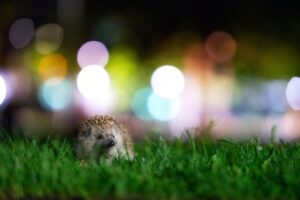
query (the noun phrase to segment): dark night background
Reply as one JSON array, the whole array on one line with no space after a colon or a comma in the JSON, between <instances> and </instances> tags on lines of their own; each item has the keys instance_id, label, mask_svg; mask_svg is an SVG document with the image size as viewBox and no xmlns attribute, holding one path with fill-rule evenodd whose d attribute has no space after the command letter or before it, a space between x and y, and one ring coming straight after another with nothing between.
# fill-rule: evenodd
<instances>
[{"instance_id":1,"label":"dark night background","mask_svg":"<svg viewBox=\"0 0 300 200\"><path fill-rule=\"evenodd\" d=\"M202 123L210 118L210 114L222 113L222 118L229 113L235 115L253 115L268 119L280 116L284 118L285 114L291 110L286 106L284 90L288 80L300 73L300 47L300 16L299 12L300 2L296 1L215 1L86 1L82 0L42 1L13 1L3 0L0 4L0 65L4 71L21 62L23 55L30 57L30 67L34 90L30 99L20 107L31 105L43 109L35 97L37 88L41 83L34 68L42 58L31 46L21 49L14 49L10 43L7 36L11 26L18 18L31 18L36 28L48 23L58 23L64 30L63 41L57 52L65 56L68 62L68 77L74 80L74 74L78 72L78 65L76 61L76 55L79 48L84 42L94 40L103 42L107 47L111 55L107 68L113 79L117 85L125 85L122 89L131 100L138 89L149 85L151 73L159 66L166 64L170 64L178 67L186 73L205 73L199 80L203 78L204 98L203 110L198 121ZM232 60L224 62L212 61L207 54L205 44L210 35L217 31L222 31L229 34L237 48ZM13 121L15 111L21 106L12 101L6 103L3 109L2 120L7 121ZM128 102L123 101L126 109L115 110L114 113L126 113L126 117L133 114ZM211 97L215 101L222 98L228 89L228 102L223 105L211 103ZM113 66L122 64L126 72L120 72ZM268 83L278 85L266 92L263 88L269 88ZM188 59L199 65L198 69L194 68ZM230 86L222 87L224 79ZM71 111L72 115L77 112L76 108ZM281 98L279 107L277 97ZM137 129L137 125L133 125L133 129ZM80 119L75 119L79 124ZM275 92L280 90L280 94ZM140 124L138 121L133 123ZM206 74L205 70L210 72Z\"/></svg>"},{"instance_id":2,"label":"dark night background","mask_svg":"<svg viewBox=\"0 0 300 200\"><path fill-rule=\"evenodd\" d=\"M299 10L300 3L296 1L274 1L87 1L83 2L84 14L83 12L84 20L82 40L86 37L92 37L89 29L99 18L109 16L117 16L123 19L134 34L139 44L139 50L146 52L161 41L167 38L171 35L183 30L192 30L204 37L213 31L221 29L229 32L234 35L245 32L252 32L266 35L280 41L289 43L296 46L299 41L299 35L300 31L299 24L300 17ZM4 42L5 35L4 34L15 19L22 17L28 17L33 18L37 26L46 22L53 22L57 21L57 5L56 1L13 1L3 0L1 3L1 28ZM71 40L72 36L65 39ZM69 9L64 12L72 12Z\"/></svg>"}]
</instances>

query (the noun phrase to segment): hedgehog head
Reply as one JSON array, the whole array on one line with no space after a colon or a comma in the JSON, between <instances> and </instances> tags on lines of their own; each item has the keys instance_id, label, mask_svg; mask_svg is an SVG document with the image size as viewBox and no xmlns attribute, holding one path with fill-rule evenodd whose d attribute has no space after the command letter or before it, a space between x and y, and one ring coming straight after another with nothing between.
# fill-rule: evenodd
<instances>
[{"instance_id":1,"label":"hedgehog head","mask_svg":"<svg viewBox=\"0 0 300 200\"><path fill-rule=\"evenodd\" d=\"M86 138L88 138L93 141L94 141L94 145L104 151L109 149L116 145L117 141L116 142L115 134L113 130L113 128L109 128L103 129L102 127L94 126L89 126L85 131L83 134Z\"/></svg>"},{"instance_id":2,"label":"hedgehog head","mask_svg":"<svg viewBox=\"0 0 300 200\"><path fill-rule=\"evenodd\" d=\"M129 159L133 159L133 154L131 144L131 140L128 136L127 130L119 121L114 118L110 116L105 115L99 116L100 115L95 115L82 123L81 128L79 132L77 145L76 152L78 157L82 159L96 158L103 157L110 159L115 158L121 156L126 156L126 158L128 153Z\"/></svg>"},{"instance_id":3,"label":"hedgehog head","mask_svg":"<svg viewBox=\"0 0 300 200\"><path fill-rule=\"evenodd\" d=\"M94 149L98 149L101 151L105 151L110 149L115 146L122 141L120 135L119 130L116 125L115 120L116 119L104 116L97 116L95 117L90 119L85 122L82 127L81 132L81 136L80 136L84 141L88 141L89 145Z\"/></svg>"}]
</instances>

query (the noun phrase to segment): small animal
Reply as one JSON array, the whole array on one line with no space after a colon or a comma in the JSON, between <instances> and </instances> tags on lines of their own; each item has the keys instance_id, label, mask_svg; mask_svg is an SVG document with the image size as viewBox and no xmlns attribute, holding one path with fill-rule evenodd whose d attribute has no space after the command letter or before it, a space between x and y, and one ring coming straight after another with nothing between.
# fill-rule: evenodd
<instances>
[{"instance_id":1,"label":"small animal","mask_svg":"<svg viewBox=\"0 0 300 200\"><path fill-rule=\"evenodd\" d=\"M124 158L130 160L134 159L134 154L132 145L132 141L131 137L126 129L123 124L113 117L106 115L95 115L82 123L78 136L78 140L77 144L76 153L79 159L85 160L87 159L104 157L111 162L114 158Z\"/></svg>"}]
</instances>

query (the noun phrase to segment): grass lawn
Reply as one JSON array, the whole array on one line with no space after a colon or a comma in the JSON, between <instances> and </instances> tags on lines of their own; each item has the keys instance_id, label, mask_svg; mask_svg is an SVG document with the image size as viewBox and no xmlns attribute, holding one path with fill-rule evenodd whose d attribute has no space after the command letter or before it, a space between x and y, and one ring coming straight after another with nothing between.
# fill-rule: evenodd
<instances>
[{"instance_id":1,"label":"grass lawn","mask_svg":"<svg viewBox=\"0 0 300 200\"><path fill-rule=\"evenodd\" d=\"M4 137L0 143L0 198L19 198L23 197L30 198L81 198L104 199L242 199L300 199L300 143L286 144L261 144L253 138L243 142L233 142L226 140L217 141L194 139L184 142L179 140L169 141L162 139L144 141L135 145L137 155L134 161L115 160L112 165L100 160L89 161L82 166L73 154L71 141L64 139L50 138L43 140L14 138Z\"/></svg>"}]
</instances>

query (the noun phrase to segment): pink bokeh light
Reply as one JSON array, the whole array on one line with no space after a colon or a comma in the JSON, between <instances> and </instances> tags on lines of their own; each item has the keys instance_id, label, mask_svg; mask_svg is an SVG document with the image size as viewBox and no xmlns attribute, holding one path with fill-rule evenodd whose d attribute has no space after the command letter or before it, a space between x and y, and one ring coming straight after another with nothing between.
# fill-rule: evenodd
<instances>
[{"instance_id":1,"label":"pink bokeh light","mask_svg":"<svg viewBox=\"0 0 300 200\"><path fill-rule=\"evenodd\" d=\"M96 41L90 41L83 44L78 51L77 58L78 63L81 68L83 68L89 65L99 65L103 67L106 66L107 63L109 58L109 54L107 49L103 43Z\"/></svg>"}]
</instances>

